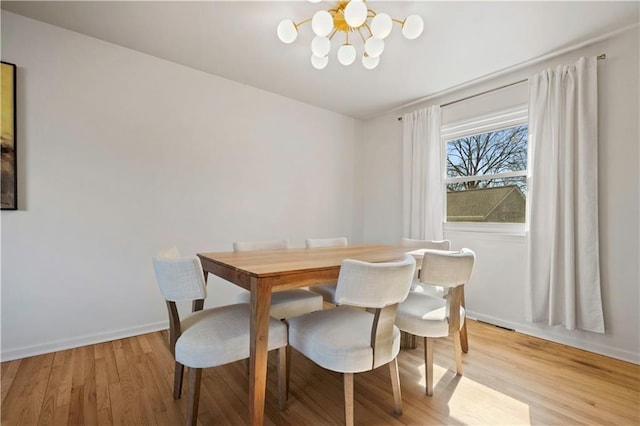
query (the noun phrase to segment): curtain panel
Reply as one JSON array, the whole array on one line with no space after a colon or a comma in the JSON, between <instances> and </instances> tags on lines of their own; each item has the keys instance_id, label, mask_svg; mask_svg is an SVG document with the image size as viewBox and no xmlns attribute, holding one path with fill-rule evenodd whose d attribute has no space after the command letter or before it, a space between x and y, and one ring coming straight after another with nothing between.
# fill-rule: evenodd
<instances>
[{"instance_id":1,"label":"curtain panel","mask_svg":"<svg viewBox=\"0 0 640 426\"><path fill-rule=\"evenodd\" d=\"M412 239L443 240L444 192L444 186L442 167L442 144L440 138L441 111L439 106L433 106L403 115L403 216L404 236Z\"/></svg>"},{"instance_id":2,"label":"curtain panel","mask_svg":"<svg viewBox=\"0 0 640 426\"><path fill-rule=\"evenodd\" d=\"M529 105L530 158L528 263L527 284L530 299L527 313L529 321L563 326L569 330L578 329L604 333L604 323L601 294L599 258L598 192L597 63L596 57L580 59L575 65L561 66L543 71L529 79L530 100Z\"/></svg>"}]
</instances>

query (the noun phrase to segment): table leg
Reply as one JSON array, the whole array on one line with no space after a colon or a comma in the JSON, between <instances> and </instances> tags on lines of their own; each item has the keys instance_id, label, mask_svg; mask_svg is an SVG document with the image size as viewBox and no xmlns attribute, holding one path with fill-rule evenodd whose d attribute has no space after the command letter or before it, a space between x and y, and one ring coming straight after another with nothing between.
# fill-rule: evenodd
<instances>
[{"instance_id":1,"label":"table leg","mask_svg":"<svg viewBox=\"0 0 640 426\"><path fill-rule=\"evenodd\" d=\"M270 280L259 280L256 278L251 278L251 302L250 337L250 363L249 386L249 411L251 424L255 426L262 426L264 418L264 409L266 385L269 321L269 315L271 299L271 284Z\"/></svg>"}]
</instances>

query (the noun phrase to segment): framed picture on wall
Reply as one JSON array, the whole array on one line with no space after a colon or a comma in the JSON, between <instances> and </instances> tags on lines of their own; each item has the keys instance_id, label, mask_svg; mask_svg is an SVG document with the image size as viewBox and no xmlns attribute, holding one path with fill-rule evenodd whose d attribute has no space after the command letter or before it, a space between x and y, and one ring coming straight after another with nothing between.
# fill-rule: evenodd
<instances>
[{"instance_id":1,"label":"framed picture on wall","mask_svg":"<svg viewBox=\"0 0 640 426\"><path fill-rule=\"evenodd\" d=\"M0 166L0 204L2 210L17 210L17 167L16 144L16 65L1 61L0 73L1 85L0 89L1 99L0 122L1 159Z\"/></svg>"}]
</instances>

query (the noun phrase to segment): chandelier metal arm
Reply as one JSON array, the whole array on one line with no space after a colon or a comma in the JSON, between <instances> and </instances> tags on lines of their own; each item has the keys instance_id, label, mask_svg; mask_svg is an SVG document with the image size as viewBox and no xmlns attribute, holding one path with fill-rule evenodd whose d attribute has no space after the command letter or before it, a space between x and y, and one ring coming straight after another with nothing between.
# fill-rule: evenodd
<instances>
[{"instance_id":1,"label":"chandelier metal arm","mask_svg":"<svg viewBox=\"0 0 640 426\"><path fill-rule=\"evenodd\" d=\"M297 30L298 28L298 27L306 23L311 21L313 19L311 18L307 18L297 23L294 22L294 25Z\"/></svg>"},{"instance_id":2,"label":"chandelier metal arm","mask_svg":"<svg viewBox=\"0 0 640 426\"><path fill-rule=\"evenodd\" d=\"M373 37L373 33L372 33L371 29L367 23L366 22L362 25L368 30L369 33L369 37Z\"/></svg>"}]
</instances>

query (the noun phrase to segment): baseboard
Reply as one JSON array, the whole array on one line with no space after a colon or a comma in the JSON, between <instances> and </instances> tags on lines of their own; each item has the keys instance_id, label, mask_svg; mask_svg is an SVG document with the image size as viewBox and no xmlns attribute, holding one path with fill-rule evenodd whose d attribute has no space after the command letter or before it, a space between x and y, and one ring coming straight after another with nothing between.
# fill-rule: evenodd
<instances>
[{"instance_id":1,"label":"baseboard","mask_svg":"<svg viewBox=\"0 0 640 426\"><path fill-rule=\"evenodd\" d=\"M591 352L617 359L635 364L640 365L640 354L631 352L608 346L576 339L566 336L553 335L540 328L536 327L534 324L528 325L504 320L490 316L468 311L467 315L470 319L474 319L501 327L513 330L520 333L562 344Z\"/></svg>"},{"instance_id":2,"label":"baseboard","mask_svg":"<svg viewBox=\"0 0 640 426\"><path fill-rule=\"evenodd\" d=\"M64 350L130 337L157 331L167 329L168 327L168 321L162 321L135 327L116 330L95 334L54 341L41 344L6 350L3 348L0 356L0 360L3 362Z\"/></svg>"}]
</instances>

